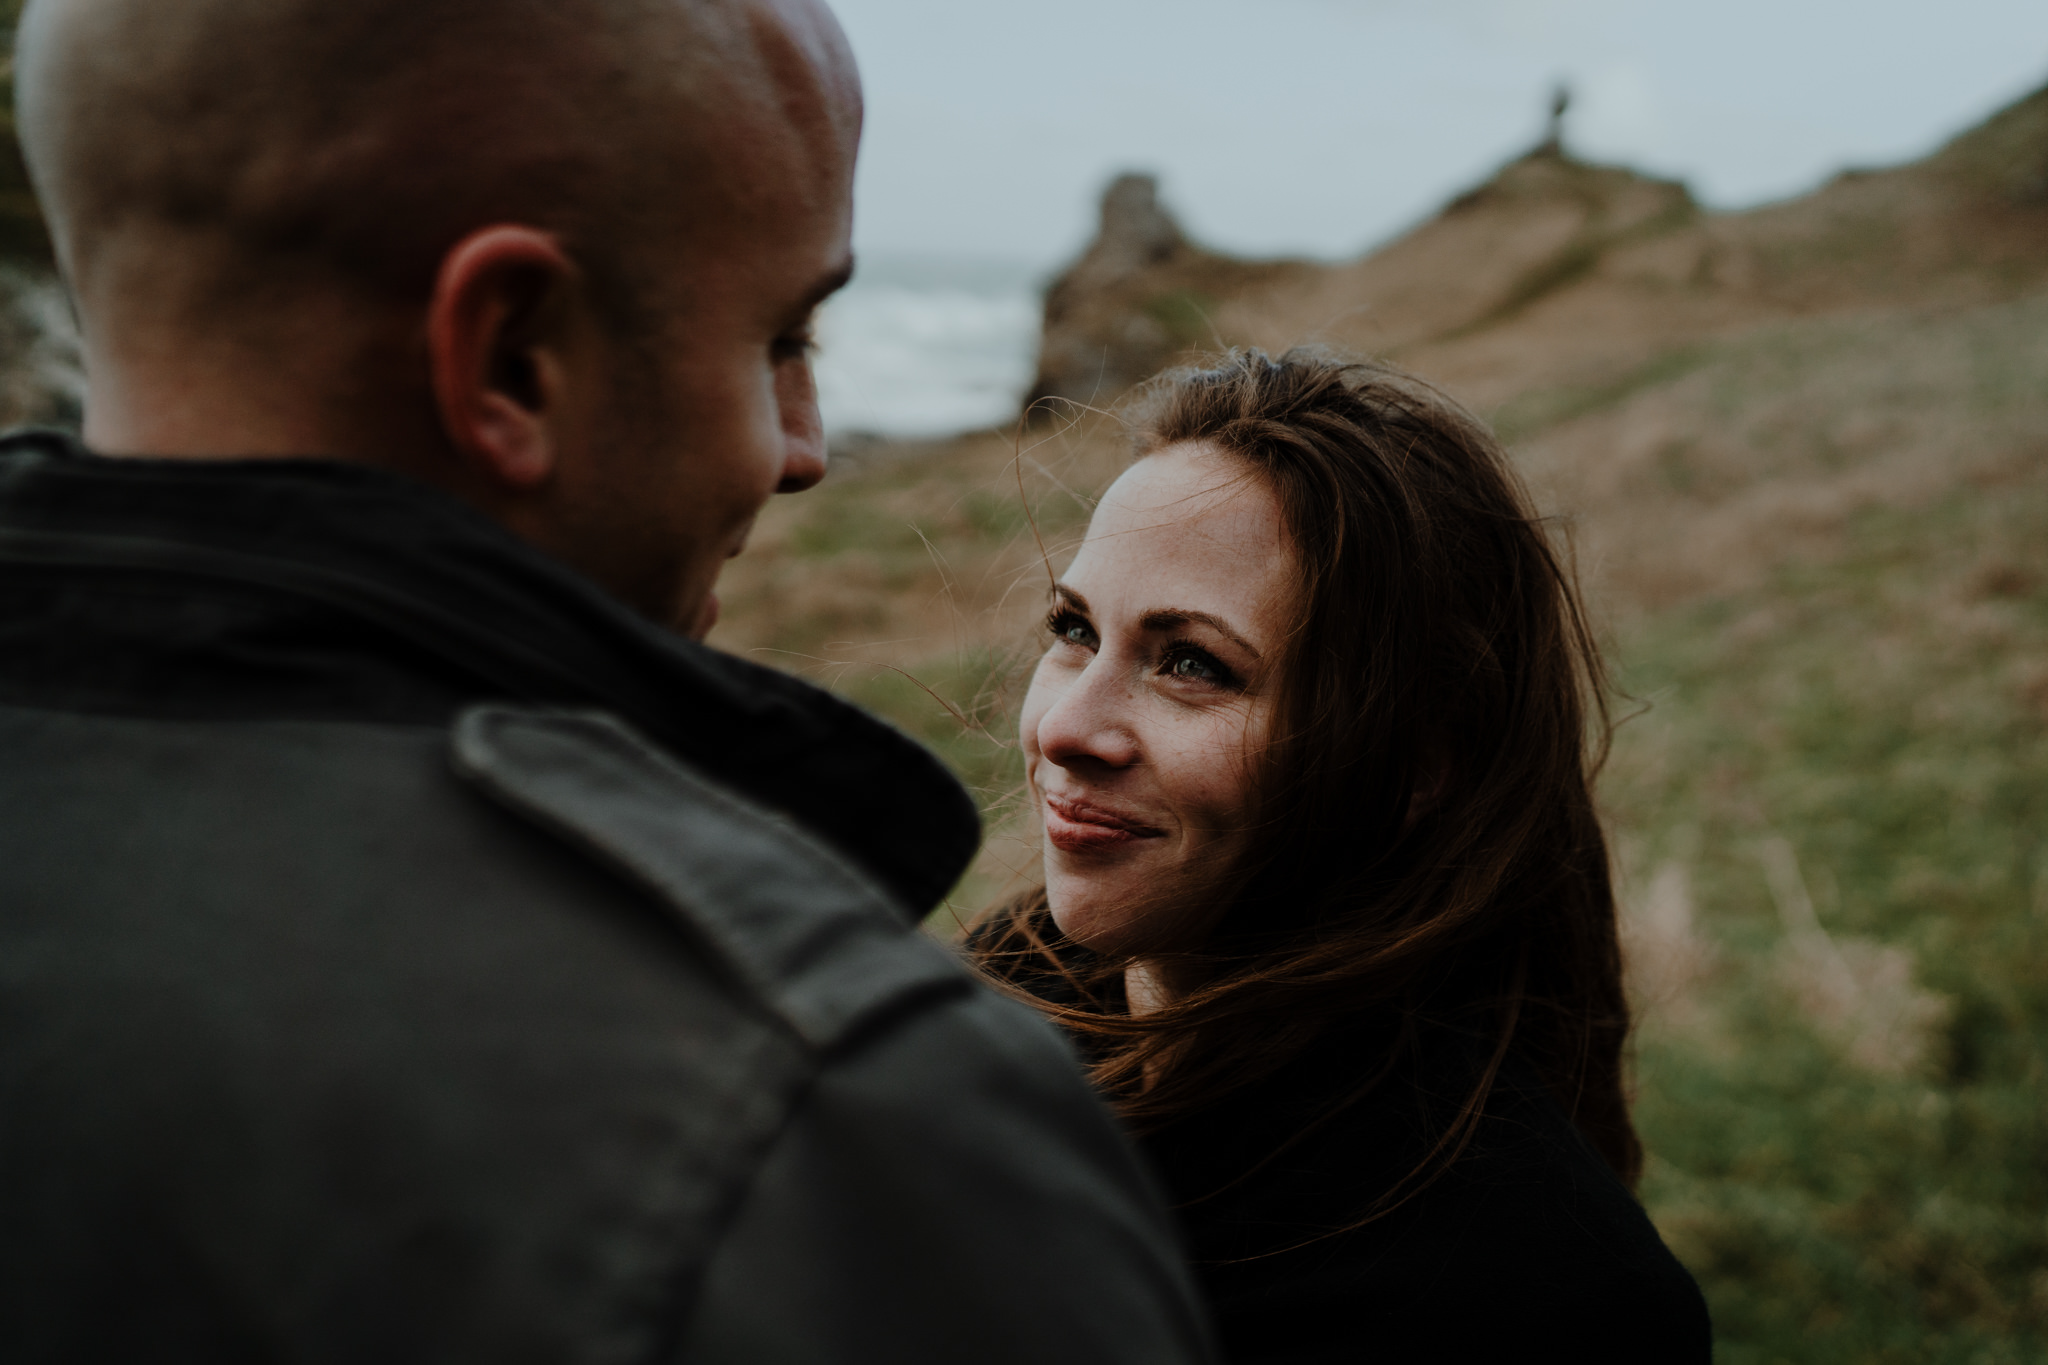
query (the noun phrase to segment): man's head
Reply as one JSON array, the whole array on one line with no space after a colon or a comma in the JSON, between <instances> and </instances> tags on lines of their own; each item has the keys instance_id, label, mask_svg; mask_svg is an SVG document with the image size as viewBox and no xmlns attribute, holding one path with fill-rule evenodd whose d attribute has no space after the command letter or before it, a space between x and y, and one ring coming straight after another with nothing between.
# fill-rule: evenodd
<instances>
[{"instance_id":1,"label":"man's head","mask_svg":"<svg viewBox=\"0 0 2048 1365\"><path fill-rule=\"evenodd\" d=\"M49 0L31 0L18 41L18 90L25 149L81 312L88 364L87 442L111 453L212 456L323 454L386 464L451 489L653 616L698 629L709 625L711 583L769 493L809 486L823 474L822 439L805 356L809 313L850 271L851 172L860 119L858 83L841 33L815 0Z\"/></svg>"}]
</instances>

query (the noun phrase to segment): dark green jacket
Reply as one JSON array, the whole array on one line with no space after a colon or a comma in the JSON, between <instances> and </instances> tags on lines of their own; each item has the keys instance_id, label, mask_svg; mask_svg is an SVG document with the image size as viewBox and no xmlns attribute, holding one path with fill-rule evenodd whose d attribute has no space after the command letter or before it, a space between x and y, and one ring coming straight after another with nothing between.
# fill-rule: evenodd
<instances>
[{"instance_id":1,"label":"dark green jacket","mask_svg":"<svg viewBox=\"0 0 2048 1365\"><path fill-rule=\"evenodd\" d=\"M808 686L659 632L459 505L397 479L341 463L104 461L46 435L0 441L0 1360L38 1361L1163 1362L1205 1358L1194 1298L1138 1166L1057 1039L1027 1011L981 990L914 923L957 876L979 837L972 805L928 755L895 732Z\"/></svg>"}]
</instances>

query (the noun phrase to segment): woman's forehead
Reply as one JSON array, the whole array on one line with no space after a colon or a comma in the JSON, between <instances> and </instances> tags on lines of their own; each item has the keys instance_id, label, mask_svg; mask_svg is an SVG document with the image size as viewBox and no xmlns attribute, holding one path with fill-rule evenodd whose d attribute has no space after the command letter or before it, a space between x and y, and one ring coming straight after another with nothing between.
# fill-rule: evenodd
<instances>
[{"instance_id":1,"label":"woman's forehead","mask_svg":"<svg viewBox=\"0 0 2048 1365\"><path fill-rule=\"evenodd\" d=\"M1205 446L1188 444L1171 447L1133 463L1106 491L1090 524L1089 541L1145 538L1156 533L1160 539L1245 540L1269 549L1283 538L1278 503L1264 480L1246 462Z\"/></svg>"},{"instance_id":2,"label":"woman's forehead","mask_svg":"<svg viewBox=\"0 0 2048 1365\"><path fill-rule=\"evenodd\" d=\"M1292 560L1277 500L1262 479L1240 460L1200 446L1175 446L1136 462L1105 494L1066 580L1094 601L1105 594L1140 612L1164 605L1222 612L1243 620L1266 607L1292 577Z\"/></svg>"}]
</instances>

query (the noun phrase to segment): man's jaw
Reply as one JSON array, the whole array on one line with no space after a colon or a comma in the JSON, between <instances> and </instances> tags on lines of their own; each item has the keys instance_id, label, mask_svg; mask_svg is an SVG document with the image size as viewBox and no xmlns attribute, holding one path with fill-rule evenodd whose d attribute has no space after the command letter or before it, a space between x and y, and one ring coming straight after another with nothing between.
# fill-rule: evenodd
<instances>
[{"instance_id":1,"label":"man's jaw","mask_svg":"<svg viewBox=\"0 0 2048 1365\"><path fill-rule=\"evenodd\" d=\"M706 589L694 612L686 617L683 633L693 640L702 641L720 620L721 603L715 588L715 577L714 586ZM753 525L753 520L749 519L748 523L735 537L725 555L727 561L737 557L745 550Z\"/></svg>"},{"instance_id":2,"label":"man's jaw","mask_svg":"<svg viewBox=\"0 0 2048 1365\"><path fill-rule=\"evenodd\" d=\"M717 593L713 590L706 592L701 600L693 617L683 632L690 639L702 642L719 620L721 605Z\"/></svg>"}]
</instances>

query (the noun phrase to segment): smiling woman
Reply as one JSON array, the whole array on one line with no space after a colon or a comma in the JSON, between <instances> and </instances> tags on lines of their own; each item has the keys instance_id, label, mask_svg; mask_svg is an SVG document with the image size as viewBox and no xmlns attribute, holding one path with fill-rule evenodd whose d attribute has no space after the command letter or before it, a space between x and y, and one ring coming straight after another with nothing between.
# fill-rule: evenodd
<instances>
[{"instance_id":1,"label":"smiling woman","mask_svg":"<svg viewBox=\"0 0 2048 1365\"><path fill-rule=\"evenodd\" d=\"M1143 1138L1180 1212L1230 1359L1242 1361L1573 1359L1577 1361L1706 1360L1710 1337L1701 1296L1629 1193L1642 1163L1621 1083L1627 1025L1606 850L1590 787L1605 740L1602 671L1571 578L1491 434L1447 399L1390 369L1297 352L1273 361L1254 351L1159 380L1137 427L1140 457L1106 494L1050 606L1047 643L1021 716L1028 782L1046 827L1044 886L995 914L972 939L983 968L1033 998L1080 1041L1101 1087Z\"/></svg>"}]
</instances>

